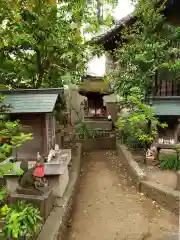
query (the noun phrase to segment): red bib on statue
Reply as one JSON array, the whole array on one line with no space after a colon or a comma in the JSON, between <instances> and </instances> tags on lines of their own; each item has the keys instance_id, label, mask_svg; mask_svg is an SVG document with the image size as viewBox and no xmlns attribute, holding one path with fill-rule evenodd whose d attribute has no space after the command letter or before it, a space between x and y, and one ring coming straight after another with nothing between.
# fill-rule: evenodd
<instances>
[{"instance_id":1,"label":"red bib on statue","mask_svg":"<svg viewBox=\"0 0 180 240\"><path fill-rule=\"evenodd\" d=\"M39 177L44 177L44 165L39 165L39 167L38 165L34 171L34 176Z\"/></svg>"}]
</instances>

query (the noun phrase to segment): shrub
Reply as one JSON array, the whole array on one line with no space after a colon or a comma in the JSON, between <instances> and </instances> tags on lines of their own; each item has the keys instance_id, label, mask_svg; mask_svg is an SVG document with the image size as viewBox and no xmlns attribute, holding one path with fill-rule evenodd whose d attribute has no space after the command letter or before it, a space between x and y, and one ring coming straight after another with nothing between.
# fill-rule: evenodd
<instances>
[{"instance_id":1,"label":"shrub","mask_svg":"<svg viewBox=\"0 0 180 240\"><path fill-rule=\"evenodd\" d=\"M11 206L6 207L5 211L3 212L6 214L5 219L4 233L6 237L15 239L19 239L21 237L30 237L34 236L34 234L38 232L39 227L42 220L39 209L34 207L32 204L27 204L26 202L22 201L18 201L17 203Z\"/></svg>"},{"instance_id":2,"label":"shrub","mask_svg":"<svg viewBox=\"0 0 180 240\"><path fill-rule=\"evenodd\" d=\"M179 157L175 155L171 155L167 156L163 156L163 157L160 161L160 165L159 165L161 169L171 169L180 170L180 164Z\"/></svg>"}]
</instances>

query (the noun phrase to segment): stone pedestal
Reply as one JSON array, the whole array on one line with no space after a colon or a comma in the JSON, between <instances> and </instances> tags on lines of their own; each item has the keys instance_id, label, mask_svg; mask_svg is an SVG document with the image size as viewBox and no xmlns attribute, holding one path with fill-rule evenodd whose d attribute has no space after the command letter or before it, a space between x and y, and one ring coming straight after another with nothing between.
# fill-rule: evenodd
<instances>
[{"instance_id":1,"label":"stone pedestal","mask_svg":"<svg viewBox=\"0 0 180 240\"><path fill-rule=\"evenodd\" d=\"M71 150L69 149L61 149L59 153L56 158L52 160L52 161L45 165L45 175L47 178L50 184L53 188L54 190L53 192L56 197L62 197L67 187L69 180L69 174L68 165L71 159Z\"/></svg>"},{"instance_id":2,"label":"stone pedestal","mask_svg":"<svg viewBox=\"0 0 180 240\"><path fill-rule=\"evenodd\" d=\"M44 165L45 177L48 181L50 185L53 189L53 193L54 193L56 197L62 197L68 184L69 180L69 178L68 165L71 159L71 150L69 149L60 149L58 153L57 151L56 157L52 159L49 163L45 163ZM18 177L15 172L13 174L13 171L10 175L6 175L6 180L8 193L10 193L15 192L18 186ZM34 161L29 161L29 168L30 168L34 167L35 163ZM20 170L20 162L15 163L17 171L19 168Z\"/></svg>"},{"instance_id":3,"label":"stone pedestal","mask_svg":"<svg viewBox=\"0 0 180 240\"><path fill-rule=\"evenodd\" d=\"M17 188L19 184L18 183L18 176L11 175L13 176L9 175L11 176L6 176L6 185L8 193L12 193L12 192L16 191Z\"/></svg>"},{"instance_id":4,"label":"stone pedestal","mask_svg":"<svg viewBox=\"0 0 180 240\"><path fill-rule=\"evenodd\" d=\"M63 174L59 175L57 178L56 182L54 186L54 190L53 192L56 198L57 197L63 197L65 191L67 187L69 180L69 173L68 168L66 168Z\"/></svg>"},{"instance_id":5,"label":"stone pedestal","mask_svg":"<svg viewBox=\"0 0 180 240\"><path fill-rule=\"evenodd\" d=\"M49 215L52 209L54 204L54 200L53 189L50 189L42 195L40 196L34 195L30 195L20 194L16 192L11 193L9 197L9 203L15 203L19 200L23 200L29 203L31 203L35 205L35 206L39 208L41 215L41 216L43 219L45 221Z\"/></svg>"},{"instance_id":6,"label":"stone pedestal","mask_svg":"<svg viewBox=\"0 0 180 240\"><path fill-rule=\"evenodd\" d=\"M146 165L151 166L153 166L154 165L156 161L155 162L154 156L146 156Z\"/></svg>"}]
</instances>

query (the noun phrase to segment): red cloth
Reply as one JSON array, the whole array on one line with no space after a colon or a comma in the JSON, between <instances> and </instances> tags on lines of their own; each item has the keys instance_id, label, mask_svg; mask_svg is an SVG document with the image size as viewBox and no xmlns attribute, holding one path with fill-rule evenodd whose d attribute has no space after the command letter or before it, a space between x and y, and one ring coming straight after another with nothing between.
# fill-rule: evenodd
<instances>
[{"instance_id":1,"label":"red cloth","mask_svg":"<svg viewBox=\"0 0 180 240\"><path fill-rule=\"evenodd\" d=\"M37 177L44 177L44 166L42 163L41 165L37 166L35 170L34 171L34 175Z\"/></svg>"}]
</instances>

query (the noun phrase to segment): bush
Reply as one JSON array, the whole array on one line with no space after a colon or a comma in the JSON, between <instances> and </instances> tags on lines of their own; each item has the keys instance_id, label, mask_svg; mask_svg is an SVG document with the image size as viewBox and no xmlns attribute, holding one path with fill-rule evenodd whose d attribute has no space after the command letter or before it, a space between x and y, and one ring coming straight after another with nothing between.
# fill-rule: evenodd
<instances>
[{"instance_id":1,"label":"bush","mask_svg":"<svg viewBox=\"0 0 180 240\"><path fill-rule=\"evenodd\" d=\"M170 155L172 156L163 156L163 157L160 161L160 165L159 165L161 169L169 169L180 170L180 164L179 157L175 155Z\"/></svg>"},{"instance_id":2,"label":"bush","mask_svg":"<svg viewBox=\"0 0 180 240\"><path fill-rule=\"evenodd\" d=\"M5 236L9 238L18 239L21 237L32 237L38 232L40 224L42 220L39 209L34 207L32 204L29 204L23 201L18 201L17 203L11 206L4 206L5 209L2 212L4 216L5 220L4 232Z\"/></svg>"},{"instance_id":3,"label":"bush","mask_svg":"<svg viewBox=\"0 0 180 240\"><path fill-rule=\"evenodd\" d=\"M152 107L151 107L143 102L144 98L139 92L138 94L138 89L134 88L132 88L128 96L125 97L123 101L124 106L121 110L119 118L116 124L117 128L122 132L122 135L127 136L125 139L131 142L133 140L134 143L139 145L140 143L140 146L145 146L146 149L150 146L156 137L158 133L158 127L164 128L167 127L167 124L159 122L159 121L154 114L153 111ZM123 113L123 110L127 110L125 111Z\"/></svg>"},{"instance_id":4,"label":"bush","mask_svg":"<svg viewBox=\"0 0 180 240\"><path fill-rule=\"evenodd\" d=\"M121 135L121 139L122 143L130 147L137 149L143 148L144 146L139 140L138 138L127 131L123 130L122 130L120 134Z\"/></svg>"}]
</instances>

